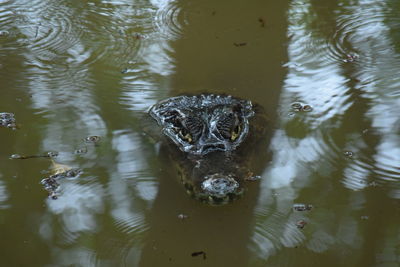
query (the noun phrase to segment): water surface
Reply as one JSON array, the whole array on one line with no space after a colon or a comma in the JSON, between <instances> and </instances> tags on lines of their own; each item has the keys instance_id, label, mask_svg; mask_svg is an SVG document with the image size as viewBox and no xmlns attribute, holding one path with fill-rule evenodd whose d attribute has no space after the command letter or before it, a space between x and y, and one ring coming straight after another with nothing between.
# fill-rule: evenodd
<instances>
[{"instance_id":1,"label":"water surface","mask_svg":"<svg viewBox=\"0 0 400 267\"><path fill-rule=\"evenodd\" d=\"M96 0L90 1L8 0L0 1L0 111L16 114L17 130L0 126L0 235L1 266L322 266L397 266L400 262L400 80L398 73L400 66L400 6L396 0L366 1L315 0L303 1L156 1ZM269 134L257 164L262 180L251 185L242 200L223 207L210 207L190 198L177 178L177 172L163 149L147 135L146 111L152 105L165 97L202 92L229 94L256 102L264 107L270 119ZM53 161L83 170L79 177L62 179L56 200L49 198L40 181L50 174L52 163L49 158L9 159L13 154L39 155L51 151L59 153ZM313 205L310 211L298 211L292 208L299 203ZM87 136L101 136L99 143L87 142Z\"/></svg>"}]
</instances>

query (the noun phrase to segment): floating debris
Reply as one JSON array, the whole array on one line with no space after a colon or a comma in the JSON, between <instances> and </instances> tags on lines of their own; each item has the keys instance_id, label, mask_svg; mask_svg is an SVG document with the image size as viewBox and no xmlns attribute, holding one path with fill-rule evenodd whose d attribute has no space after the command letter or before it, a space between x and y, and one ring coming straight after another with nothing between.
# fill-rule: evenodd
<instances>
[{"instance_id":1,"label":"floating debris","mask_svg":"<svg viewBox=\"0 0 400 267\"><path fill-rule=\"evenodd\" d=\"M311 106L306 104L306 105L303 106L302 109L303 112L308 112L312 111L312 107Z\"/></svg>"},{"instance_id":2,"label":"floating debris","mask_svg":"<svg viewBox=\"0 0 400 267\"><path fill-rule=\"evenodd\" d=\"M55 178L51 177L46 178L42 179L41 183L44 187L45 190L49 193L49 197L54 200L58 198L58 196L57 192L59 187L59 183L57 182Z\"/></svg>"},{"instance_id":3,"label":"floating debris","mask_svg":"<svg viewBox=\"0 0 400 267\"><path fill-rule=\"evenodd\" d=\"M304 228L307 223L307 222L303 220L300 220L296 222L296 224L297 228L302 229Z\"/></svg>"},{"instance_id":4,"label":"floating debris","mask_svg":"<svg viewBox=\"0 0 400 267\"><path fill-rule=\"evenodd\" d=\"M237 47L239 47L247 45L247 43L245 42L241 42L243 43L232 43Z\"/></svg>"},{"instance_id":5,"label":"floating debris","mask_svg":"<svg viewBox=\"0 0 400 267\"><path fill-rule=\"evenodd\" d=\"M377 187L378 185L379 184L375 181L373 181L368 184L370 187Z\"/></svg>"},{"instance_id":6,"label":"floating debris","mask_svg":"<svg viewBox=\"0 0 400 267\"><path fill-rule=\"evenodd\" d=\"M300 102L295 102L291 104L291 107L292 111L297 112L310 112L314 109L308 104L304 104Z\"/></svg>"},{"instance_id":7,"label":"floating debris","mask_svg":"<svg viewBox=\"0 0 400 267\"><path fill-rule=\"evenodd\" d=\"M49 193L49 197L54 200L58 199L59 187L60 185L58 181L61 179L66 178L71 178L78 177L82 172L82 170L77 168L72 168L66 165L64 165L56 163L52 160L52 171L51 171L53 174L41 180L41 183L46 191Z\"/></svg>"},{"instance_id":8,"label":"floating debris","mask_svg":"<svg viewBox=\"0 0 400 267\"><path fill-rule=\"evenodd\" d=\"M348 158L353 158L354 154L352 151L345 151L343 152L344 156L346 156Z\"/></svg>"},{"instance_id":9,"label":"floating debris","mask_svg":"<svg viewBox=\"0 0 400 267\"><path fill-rule=\"evenodd\" d=\"M264 19L260 17L258 20L260 24L261 27L265 27L265 23Z\"/></svg>"},{"instance_id":10,"label":"floating debris","mask_svg":"<svg viewBox=\"0 0 400 267\"><path fill-rule=\"evenodd\" d=\"M87 143L91 143L98 144L100 142L101 138L100 136L89 136L87 137L83 140Z\"/></svg>"},{"instance_id":11,"label":"floating debris","mask_svg":"<svg viewBox=\"0 0 400 267\"><path fill-rule=\"evenodd\" d=\"M16 121L13 113L0 112L0 126L6 127L9 128L16 129Z\"/></svg>"},{"instance_id":12,"label":"floating debris","mask_svg":"<svg viewBox=\"0 0 400 267\"><path fill-rule=\"evenodd\" d=\"M46 153L47 157L53 158L58 156L60 154L58 152L54 151L50 151Z\"/></svg>"},{"instance_id":13,"label":"floating debris","mask_svg":"<svg viewBox=\"0 0 400 267\"><path fill-rule=\"evenodd\" d=\"M206 253L204 251L200 251L198 252L194 252L190 255L193 257L196 257L202 255L204 260L206 259Z\"/></svg>"},{"instance_id":14,"label":"floating debris","mask_svg":"<svg viewBox=\"0 0 400 267\"><path fill-rule=\"evenodd\" d=\"M370 218L368 217L370 216L364 215L360 217L362 221L363 220L367 220Z\"/></svg>"},{"instance_id":15,"label":"floating debris","mask_svg":"<svg viewBox=\"0 0 400 267\"><path fill-rule=\"evenodd\" d=\"M17 154L13 154L8 158L13 159L24 159L27 157Z\"/></svg>"},{"instance_id":16,"label":"floating debris","mask_svg":"<svg viewBox=\"0 0 400 267\"><path fill-rule=\"evenodd\" d=\"M293 103L291 105L291 109L294 111L301 111L302 107L302 104L298 102Z\"/></svg>"},{"instance_id":17,"label":"floating debris","mask_svg":"<svg viewBox=\"0 0 400 267\"><path fill-rule=\"evenodd\" d=\"M88 150L87 151L87 147L83 148L81 148L74 151L75 154L86 154Z\"/></svg>"},{"instance_id":18,"label":"floating debris","mask_svg":"<svg viewBox=\"0 0 400 267\"><path fill-rule=\"evenodd\" d=\"M359 57L357 54L347 54L345 59L342 61L346 63L351 63L356 61Z\"/></svg>"},{"instance_id":19,"label":"floating debris","mask_svg":"<svg viewBox=\"0 0 400 267\"><path fill-rule=\"evenodd\" d=\"M255 175L251 172L250 171L244 179L246 181L257 181L261 180L261 176L257 175Z\"/></svg>"},{"instance_id":20,"label":"floating debris","mask_svg":"<svg viewBox=\"0 0 400 267\"><path fill-rule=\"evenodd\" d=\"M309 211L313 209L313 205L309 204L306 204L298 203L293 205L293 210L298 211Z\"/></svg>"},{"instance_id":21,"label":"floating debris","mask_svg":"<svg viewBox=\"0 0 400 267\"><path fill-rule=\"evenodd\" d=\"M53 158L58 156L58 152L55 152L51 151L53 152L48 152L44 154L32 155L28 155L12 154L10 157L10 159L23 159L40 158Z\"/></svg>"}]
</instances>

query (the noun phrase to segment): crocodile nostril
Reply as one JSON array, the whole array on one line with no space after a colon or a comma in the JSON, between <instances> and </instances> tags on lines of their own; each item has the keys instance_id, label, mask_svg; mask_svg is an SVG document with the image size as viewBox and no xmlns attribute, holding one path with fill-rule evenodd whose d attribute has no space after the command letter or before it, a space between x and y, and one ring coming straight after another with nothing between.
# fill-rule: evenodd
<instances>
[{"instance_id":1,"label":"crocodile nostril","mask_svg":"<svg viewBox=\"0 0 400 267\"><path fill-rule=\"evenodd\" d=\"M218 144L208 144L203 146L202 149L202 153L206 153L214 151L225 151L226 147L225 145L221 143L216 143Z\"/></svg>"}]
</instances>

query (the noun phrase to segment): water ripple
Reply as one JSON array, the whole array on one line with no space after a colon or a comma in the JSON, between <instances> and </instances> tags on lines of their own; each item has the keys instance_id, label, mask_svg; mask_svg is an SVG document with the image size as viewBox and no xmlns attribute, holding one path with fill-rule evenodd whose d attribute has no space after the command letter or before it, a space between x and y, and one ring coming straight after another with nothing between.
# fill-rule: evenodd
<instances>
[{"instance_id":1,"label":"water ripple","mask_svg":"<svg viewBox=\"0 0 400 267\"><path fill-rule=\"evenodd\" d=\"M389 30L383 21L391 20L393 26L398 27L400 24L400 20L398 16L394 17L389 7L380 6L375 3L371 5L365 3L356 13L353 9L349 15L342 15L338 17L336 29L337 29L329 41L328 45L329 51L328 55L334 60L339 60L350 63L355 62L359 60L363 62L373 59L367 59L372 55L364 53L370 49L384 52L388 48L374 41L374 39L379 38Z\"/></svg>"},{"instance_id":2,"label":"water ripple","mask_svg":"<svg viewBox=\"0 0 400 267\"><path fill-rule=\"evenodd\" d=\"M50 210L55 214L61 215L62 222L61 220L60 240L66 244L73 244L81 235L83 233L96 231L97 227L97 222L95 219L95 214L101 213L103 208L103 203L101 197L103 194L103 190L101 185L97 183L93 183L89 185L80 185L75 182L77 181L69 181L65 180L61 186L64 193L56 200L49 199L47 203Z\"/></svg>"},{"instance_id":3,"label":"water ripple","mask_svg":"<svg viewBox=\"0 0 400 267\"><path fill-rule=\"evenodd\" d=\"M185 17L185 13L183 12L184 8L179 5L176 1L170 1L165 4L160 6L156 14L155 20L155 24L159 31L165 38L170 39L177 39L182 36L183 26L188 23Z\"/></svg>"},{"instance_id":4,"label":"water ripple","mask_svg":"<svg viewBox=\"0 0 400 267\"><path fill-rule=\"evenodd\" d=\"M0 31L9 35L10 47L21 46L28 49L26 55L32 65L47 69L52 68L55 64L69 68L78 65L82 68L100 60L121 69L136 58L141 43L146 37L146 29L137 26L138 24L151 28L151 18L148 14L154 12L142 6L139 13L133 4L117 5L100 4L98 5L82 4L82 9L77 9L65 3L64 5L59 5L50 1L37 1L33 2L23 2L0 5Z\"/></svg>"},{"instance_id":5,"label":"water ripple","mask_svg":"<svg viewBox=\"0 0 400 267\"><path fill-rule=\"evenodd\" d=\"M372 51L379 51L383 54L393 54L394 50L393 46L375 40L382 40L382 36L387 34L393 29L397 29L400 25L400 17L386 4L366 1L357 5L350 5L341 10L340 7L332 12L338 14L335 18L335 25L330 25L327 27L334 27L334 31L329 28L323 28L327 25L315 23L316 28L311 30L303 27L305 20L312 20L314 16L318 17L310 11L310 5L302 1L293 3L292 13L290 17L292 25L288 35L297 42L301 42L301 45L291 51L295 55L301 57L303 65L310 64L315 64L318 58L322 67L334 62L342 63L371 64L376 60ZM302 31L302 35L297 33Z\"/></svg>"},{"instance_id":6,"label":"water ripple","mask_svg":"<svg viewBox=\"0 0 400 267\"><path fill-rule=\"evenodd\" d=\"M17 37L17 42L12 45L19 43L31 51L32 63L40 66L40 62L53 60L59 56L79 41L79 39L82 34L82 29L73 25L80 25L79 19L69 7L65 6L59 6L49 1L31 1L27 2L20 2L17 4L12 4L5 8L8 12L0 14L1 19L8 29L11 35ZM35 64L35 60L41 61Z\"/></svg>"},{"instance_id":7,"label":"water ripple","mask_svg":"<svg viewBox=\"0 0 400 267\"><path fill-rule=\"evenodd\" d=\"M262 258L267 258L275 253L283 247L294 247L305 241L305 237L302 231L295 224L304 217L304 213L298 214L300 213L291 212L287 214L284 214L278 211L259 206L256 212L256 223L252 239L253 245L253 249L257 250L257 255Z\"/></svg>"},{"instance_id":8,"label":"water ripple","mask_svg":"<svg viewBox=\"0 0 400 267\"><path fill-rule=\"evenodd\" d=\"M42 17L34 28L34 32L27 32L27 35L33 35L33 41L30 47L36 53L40 54L44 51L53 51L55 55L62 53L75 44L79 39L82 33L80 29L73 26L75 23L79 23L68 8L58 8L56 9L47 9L45 14L38 14L36 15ZM36 14L29 14L32 16Z\"/></svg>"},{"instance_id":9,"label":"water ripple","mask_svg":"<svg viewBox=\"0 0 400 267\"><path fill-rule=\"evenodd\" d=\"M134 214L132 215L127 217L121 218L115 218L115 220L114 224L117 229L122 232L126 234L131 234L136 232L135 236L137 236L136 234L145 233L148 229L149 227L145 219L145 217L139 214Z\"/></svg>"},{"instance_id":10,"label":"water ripple","mask_svg":"<svg viewBox=\"0 0 400 267\"><path fill-rule=\"evenodd\" d=\"M283 127L286 135L280 143L294 153L280 152L281 148L276 148L278 169L292 167L292 179L301 164L305 169L315 165L327 175L336 169L344 168L342 182L348 189L359 190L373 186L389 188L391 196L399 196L400 189L396 184L400 179L399 171L400 167L399 141L397 136L400 128L398 118L393 111L399 108L398 100L400 79L394 69L400 68L400 56L394 32L400 25L400 18L394 8L390 7L390 2L364 0L353 4L339 5L328 11L330 16L324 23L320 23L322 14L318 13L318 4L301 1L293 3L289 13L289 35L291 39L288 51L290 60L288 64L289 70L283 95ZM301 106L311 106L310 112L302 110Z\"/></svg>"},{"instance_id":11,"label":"water ripple","mask_svg":"<svg viewBox=\"0 0 400 267\"><path fill-rule=\"evenodd\" d=\"M375 172L379 178L387 182L390 182L395 187L397 191L400 191L400 185L399 187L400 177L400 150L399 146L400 142L400 138L395 135L387 136L381 143L378 147L377 146L378 151L374 158L376 162L375 166L376 168Z\"/></svg>"},{"instance_id":12,"label":"water ripple","mask_svg":"<svg viewBox=\"0 0 400 267\"><path fill-rule=\"evenodd\" d=\"M90 56L84 64L90 65L98 61L102 61L119 68L122 73L125 66L126 66L136 58L142 42L145 38L131 22L125 18L115 17L114 14L118 10L107 10L108 13L100 12L98 8L92 8L87 15L87 21L92 23L86 25L86 28L91 29L96 29L95 31L91 31L86 40L88 44L85 48Z\"/></svg>"}]
</instances>

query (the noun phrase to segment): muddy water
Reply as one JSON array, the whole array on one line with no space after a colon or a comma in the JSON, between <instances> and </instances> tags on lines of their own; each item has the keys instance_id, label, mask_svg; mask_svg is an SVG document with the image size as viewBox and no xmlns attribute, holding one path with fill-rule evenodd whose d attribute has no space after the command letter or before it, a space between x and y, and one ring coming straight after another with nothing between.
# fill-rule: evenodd
<instances>
[{"instance_id":1,"label":"muddy water","mask_svg":"<svg viewBox=\"0 0 400 267\"><path fill-rule=\"evenodd\" d=\"M397 1L242 1L96 1L0 0L0 112L14 113L17 128L0 126L0 266L345 266L398 266L400 260L400 82L398 71L400 67L400 6ZM263 179L250 185L245 196L233 204L221 207L211 207L190 199L176 177L176 169L160 145L146 135L145 110L160 99L179 94L201 92L225 93L253 100L265 108L270 119L270 134L255 166ZM51 174L52 160L48 157L9 159L13 155L42 155L48 152L57 152L54 162L82 170L81 175L60 180L56 199L49 198L40 181ZM100 136L100 141L87 140L87 136Z\"/></svg>"}]
</instances>

